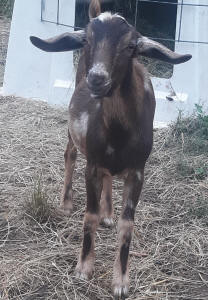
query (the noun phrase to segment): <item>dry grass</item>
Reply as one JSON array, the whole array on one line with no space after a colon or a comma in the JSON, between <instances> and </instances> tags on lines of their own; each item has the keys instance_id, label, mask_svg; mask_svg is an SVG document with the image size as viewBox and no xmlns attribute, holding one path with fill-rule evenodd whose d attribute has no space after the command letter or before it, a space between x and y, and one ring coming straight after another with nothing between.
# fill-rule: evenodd
<instances>
[{"instance_id":1,"label":"dry grass","mask_svg":"<svg viewBox=\"0 0 208 300\"><path fill-rule=\"evenodd\" d=\"M26 300L47 299L82 299L89 300L112 299L110 286L112 274L112 263L114 259L116 246L116 229L99 228L96 237L96 267L94 277L88 282L76 280L73 273L81 241L81 234L85 200L84 171L85 160L79 155L74 182L74 197L75 207L73 215L69 218L60 216L57 209L63 180L63 154L67 139L67 110L53 108L42 102L35 102L13 98L0 98L0 255L0 299L22 299ZM208 299L208 182L207 177L199 178L192 171L191 176L178 171L179 161L197 168L199 162L208 165L207 153L193 154L184 151L184 146L188 141L184 135L171 136L170 129L155 132L155 140L154 149L146 169L146 181L136 213L134 237L131 248L131 283L129 299L134 300L195 300ZM113 192L116 221L121 209L121 182L115 179ZM38 195L40 202L45 199L47 204L44 213L45 219L38 219L39 214L34 214L34 207L40 207L33 202L37 194L37 178L41 178Z\"/></svg>"}]
</instances>

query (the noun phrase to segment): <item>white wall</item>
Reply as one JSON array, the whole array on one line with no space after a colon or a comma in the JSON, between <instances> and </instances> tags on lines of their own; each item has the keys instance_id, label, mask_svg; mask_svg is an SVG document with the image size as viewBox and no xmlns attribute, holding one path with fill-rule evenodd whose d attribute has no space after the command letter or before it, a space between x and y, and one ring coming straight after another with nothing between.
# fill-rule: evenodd
<instances>
[{"instance_id":1,"label":"white wall","mask_svg":"<svg viewBox=\"0 0 208 300\"><path fill-rule=\"evenodd\" d=\"M29 37L33 35L46 38L68 31L73 31L70 28L40 21L41 11L41 0L16 0L15 2L8 49L3 89L3 95L14 95L29 98L40 99L45 100L50 103L67 104L73 91L74 76L73 61L73 52L59 53L46 53L34 47L30 42ZM73 25L75 17L75 0L60 0L60 22L66 24ZM45 0L45 12L42 16L47 19L56 21L57 0ZM69 82L69 78L71 88L61 88L66 81Z\"/></svg>"},{"instance_id":2,"label":"white wall","mask_svg":"<svg viewBox=\"0 0 208 300\"><path fill-rule=\"evenodd\" d=\"M174 66L173 75L169 80L163 79L153 78L153 83L157 99L157 106L155 120L157 122L164 122L169 123L177 118L179 110L183 110L185 113L189 114L194 111L195 103L200 103L204 104L204 107L208 107L208 45L206 44L180 43L176 42L175 49L178 53L188 53L193 55L192 59L186 63ZM181 40L200 41L208 42L208 7L203 7L183 6L183 14L181 28ZM184 4L188 3L191 4L208 4L208 0L184 0ZM177 39L179 33L181 6L178 6L177 20L176 37ZM169 101L165 98L174 91L177 96L173 97L174 101ZM183 0L177 0L181 3Z\"/></svg>"}]
</instances>

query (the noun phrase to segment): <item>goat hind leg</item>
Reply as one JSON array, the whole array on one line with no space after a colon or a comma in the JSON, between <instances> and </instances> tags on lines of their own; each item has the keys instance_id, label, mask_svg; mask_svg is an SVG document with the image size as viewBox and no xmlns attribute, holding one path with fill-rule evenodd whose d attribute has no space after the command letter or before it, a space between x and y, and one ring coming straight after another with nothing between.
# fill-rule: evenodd
<instances>
[{"instance_id":1,"label":"goat hind leg","mask_svg":"<svg viewBox=\"0 0 208 300\"><path fill-rule=\"evenodd\" d=\"M60 202L61 209L64 213L66 215L70 215L73 209L72 192L72 180L77 154L77 150L75 146L69 133L68 134L68 138L69 138L67 146L64 154L65 164L64 184L61 197L61 204Z\"/></svg>"},{"instance_id":2,"label":"goat hind leg","mask_svg":"<svg viewBox=\"0 0 208 300\"><path fill-rule=\"evenodd\" d=\"M143 183L143 169L138 171L130 171L125 181L124 187L123 200L123 206L121 216L119 220L118 227L118 232L119 248L116 257L114 265L113 274L113 291L116 300L120 298L124 299L128 296L129 282L129 268L128 264L129 250L132 237L134 222L134 217L135 211L141 191Z\"/></svg>"}]
</instances>

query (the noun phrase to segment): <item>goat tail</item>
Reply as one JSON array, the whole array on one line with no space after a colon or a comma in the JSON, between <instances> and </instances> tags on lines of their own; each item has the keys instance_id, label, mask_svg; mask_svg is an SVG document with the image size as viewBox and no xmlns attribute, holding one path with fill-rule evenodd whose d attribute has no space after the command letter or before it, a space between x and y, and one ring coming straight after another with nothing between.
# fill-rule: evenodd
<instances>
[{"instance_id":1,"label":"goat tail","mask_svg":"<svg viewBox=\"0 0 208 300\"><path fill-rule=\"evenodd\" d=\"M91 0L89 7L89 17L90 19L95 18L100 15L101 11L101 7L100 0Z\"/></svg>"}]
</instances>

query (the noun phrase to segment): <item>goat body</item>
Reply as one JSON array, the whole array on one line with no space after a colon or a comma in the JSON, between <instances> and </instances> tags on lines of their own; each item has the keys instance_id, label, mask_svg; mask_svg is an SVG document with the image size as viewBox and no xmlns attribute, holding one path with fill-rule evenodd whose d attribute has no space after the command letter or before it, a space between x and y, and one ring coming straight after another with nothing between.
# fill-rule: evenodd
<instances>
[{"instance_id":1,"label":"goat body","mask_svg":"<svg viewBox=\"0 0 208 300\"><path fill-rule=\"evenodd\" d=\"M35 37L31 37L32 44L45 51L69 51L83 47L83 52L79 62L76 80L76 87L69 106L69 140L65 153L65 175L61 206L66 214L70 214L72 210L72 177L78 148L87 157L86 178L87 202L83 228L84 234L82 247L76 269L77 276L87 280L92 274L94 266L94 239L96 228L100 222L108 226L113 226L112 183L112 175L122 175L124 179L123 206L118 225L118 236L119 244L113 271L113 292L116 298L127 296L129 284L129 274L128 261L129 249L132 236L135 211L144 180L144 167L152 148L153 138L153 122L155 107L155 98L151 82L144 68L137 60L137 55L142 55L159 59L173 63L181 63L190 59L191 55L178 55L160 44L141 36L124 18L116 14L106 13L101 14L99 0L92 0L89 8L90 22L85 31L64 34L45 41Z\"/></svg>"}]
</instances>

